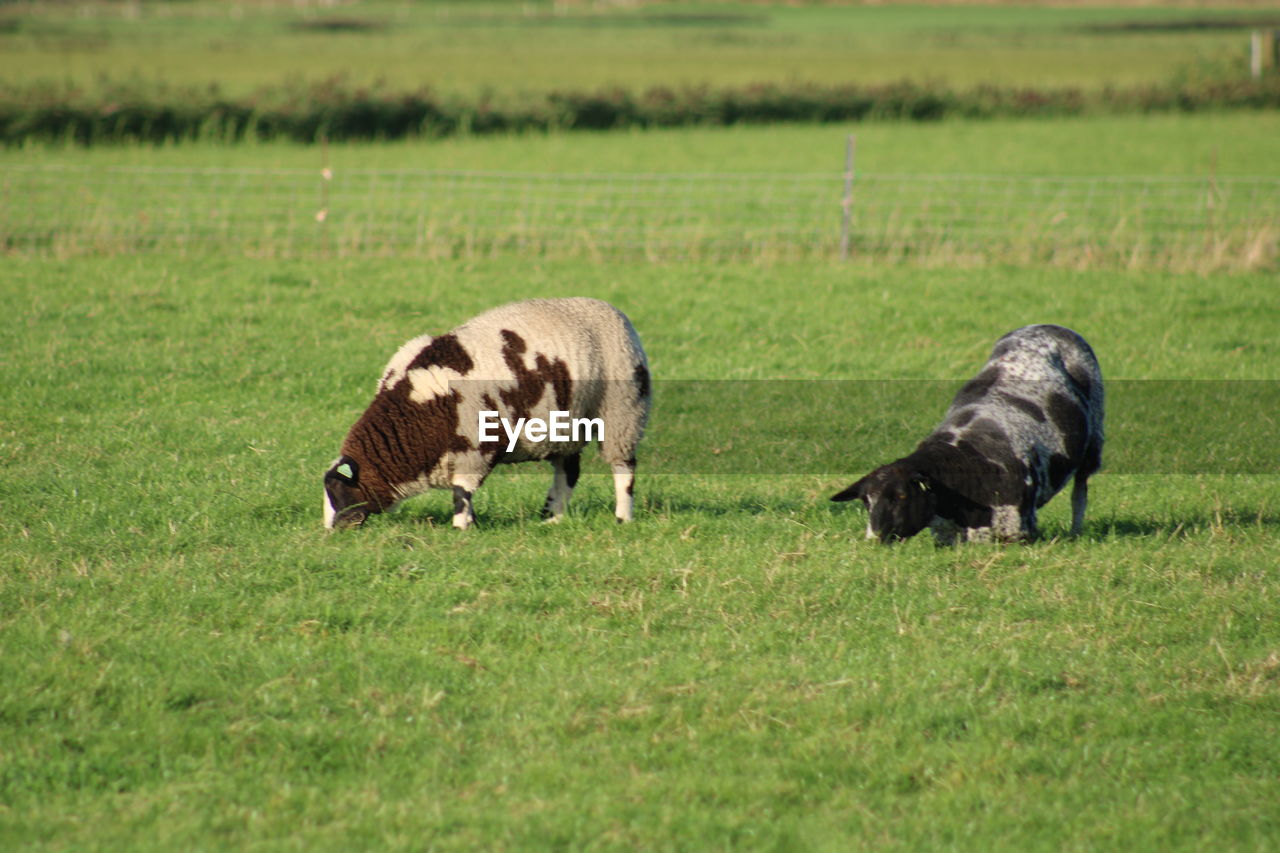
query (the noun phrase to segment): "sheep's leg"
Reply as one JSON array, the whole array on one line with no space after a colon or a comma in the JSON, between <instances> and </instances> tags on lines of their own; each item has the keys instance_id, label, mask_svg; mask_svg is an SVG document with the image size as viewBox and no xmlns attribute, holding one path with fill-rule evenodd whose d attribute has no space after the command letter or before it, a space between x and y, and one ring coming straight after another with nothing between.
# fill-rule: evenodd
<instances>
[{"instance_id":1,"label":"sheep's leg","mask_svg":"<svg viewBox=\"0 0 1280 853\"><path fill-rule=\"evenodd\" d=\"M476 522L473 506L473 494L477 492L489 473L491 464L478 455L458 456L454 461L455 467L451 482L454 499L454 512L452 520L452 526L459 529L467 529Z\"/></svg>"},{"instance_id":2,"label":"sheep's leg","mask_svg":"<svg viewBox=\"0 0 1280 853\"><path fill-rule=\"evenodd\" d=\"M635 476L636 461L633 457L623 462L612 464L615 489L615 516L619 522L630 522L633 518L633 496Z\"/></svg>"},{"instance_id":3,"label":"sheep's leg","mask_svg":"<svg viewBox=\"0 0 1280 853\"><path fill-rule=\"evenodd\" d=\"M452 489L454 508L452 522L453 527L460 529L467 529L474 523L475 519L472 501L473 492L460 485L455 484Z\"/></svg>"},{"instance_id":4,"label":"sheep's leg","mask_svg":"<svg viewBox=\"0 0 1280 853\"><path fill-rule=\"evenodd\" d=\"M1071 537L1077 537L1081 534L1088 501L1088 475L1077 473L1074 479L1071 502L1072 506L1072 522L1070 533Z\"/></svg>"},{"instance_id":5,"label":"sheep's leg","mask_svg":"<svg viewBox=\"0 0 1280 853\"><path fill-rule=\"evenodd\" d=\"M478 474L474 472L456 472L452 479L454 502L454 510L452 525L459 529L466 529L473 525L475 521L472 496L478 490L484 479L484 474Z\"/></svg>"},{"instance_id":6,"label":"sheep's leg","mask_svg":"<svg viewBox=\"0 0 1280 853\"><path fill-rule=\"evenodd\" d=\"M930 522L929 527L937 546L944 547L954 546L963 536L967 536L968 532L952 520L935 515Z\"/></svg>"},{"instance_id":7,"label":"sheep's leg","mask_svg":"<svg viewBox=\"0 0 1280 853\"><path fill-rule=\"evenodd\" d=\"M1017 541L1027 542L1028 543L1037 541L1039 537L1037 509L1033 506L1026 513L1023 521L1023 525Z\"/></svg>"},{"instance_id":8,"label":"sheep's leg","mask_svg":"<svg viewBox=\"0 0 1280 853\"><path fill-rule=\"evenodd\" d=\"M558 522L565 513L573 490L579 478L581 457L579 453L566 456L558 456L551 459L554 471L552 484L541 513L543 520L549 522Z\"/></svg>"}]
</instances>

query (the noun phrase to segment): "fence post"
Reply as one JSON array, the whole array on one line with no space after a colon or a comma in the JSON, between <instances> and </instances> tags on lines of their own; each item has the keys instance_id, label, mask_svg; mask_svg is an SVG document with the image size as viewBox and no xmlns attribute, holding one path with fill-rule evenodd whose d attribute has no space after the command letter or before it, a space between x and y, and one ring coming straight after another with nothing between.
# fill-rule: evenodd
<instances>
[{"instance_id":1,"label":"fence post","mask_svg":"<svg viewBox=\"0 0 1280 853\"><path fill-rule=\"evenodd\" d=\"M314 216L319 228L319 234L320 254L325 257L328 253L328 235L327 222L329 206L329 188L332 177L332 171L329 164L329 156L327 135L321 135L321 143L322 163L320 193L320 207Z\"/></svg>"},{"instance_id":2,"label":"fence post","mask_svg":"<svg viewBox=\"0 0 1280 853\"><path fill-rule=\"evenodd\" d=\"M1257 80L1261 78L1262 71L1263 49L1263 31L1256 29L1251 32L1250 48L1250 69L1252 79Z\"/></svg>"},{"instance_id":3,"label":"fence post","mask_svg":"<svg viewBox=\"0 0 1280 853\"><path fill-rule=\"evenodd\" d=\"M846 140L845 163L843 191L841 203L842 215L839 254L841 260L847 260L850 253L851 234L852 196L856 142L856 135L850 134Z\"/></svg>"}]
</instances>

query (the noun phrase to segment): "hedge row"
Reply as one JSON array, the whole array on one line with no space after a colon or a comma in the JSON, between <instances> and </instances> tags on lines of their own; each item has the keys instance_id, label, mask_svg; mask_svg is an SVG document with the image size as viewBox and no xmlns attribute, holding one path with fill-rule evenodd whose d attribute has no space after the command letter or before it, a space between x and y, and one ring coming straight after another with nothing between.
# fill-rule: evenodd
<instances>
[{"instance_id":1,"label":"hedge row","mask_svg":"<svg viewBox=\"0 0 1280 853\"><path fill-rule=\"evenodd\" d=\"M604 129L791 122L841 122L867 120L934 120L950 117L981 118L1067 116L1094 113L1192 111L1233 108L1274 109L1280 106L1280 75L1259 80L1210 81L1097 90L982 87L958 91L906 82L877 86L798 84L765 84L734 88L651 88L637 93L615 88L591 92L560 91L519 99L439 97L428 90L400 92L351 86L340 80L264 90L237 100L212 90L142 89L105 84L91 91L37 87L0 89L0 140L11 145L26 140L66 140L84 144L217 138L235 142L246 137L291 139L299 141L376 139L569 129Z\"/></svg>"}]
</instances>

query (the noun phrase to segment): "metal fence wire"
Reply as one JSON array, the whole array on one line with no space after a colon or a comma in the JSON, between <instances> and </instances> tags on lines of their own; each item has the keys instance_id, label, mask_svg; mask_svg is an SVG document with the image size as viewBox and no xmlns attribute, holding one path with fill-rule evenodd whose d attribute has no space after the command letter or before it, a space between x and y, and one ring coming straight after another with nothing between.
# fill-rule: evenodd
<instances>
[{"instance_id":1,"label":"metal fence wire","mask_svg":"<svg viewBox=\"0 0 1280 853\"><path fill-rule=\"evenodd\" d=\"M1082 177L860 174L846 187L842 173L754 174L570 174L362 169L340 170L177 168L0 165L0 244L6 251L69 254L156 250L237 252L257 256L397 254L432 257L474 257L510 253L578 257L638 256L649 259L839 257L988 262L1058 262L1081 265L1262 267L1274 264L1280 239L1280 178ZM842 247L842 215L848 207L848 238Z\"/></svg>"}]
</instances>

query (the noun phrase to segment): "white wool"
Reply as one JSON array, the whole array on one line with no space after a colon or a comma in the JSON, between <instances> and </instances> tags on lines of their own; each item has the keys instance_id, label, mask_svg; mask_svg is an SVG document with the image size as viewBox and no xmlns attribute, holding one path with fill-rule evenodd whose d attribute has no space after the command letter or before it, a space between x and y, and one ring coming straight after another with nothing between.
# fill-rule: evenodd
<instances>
[{"instance_id":1,"label":"white wool","mask_svg":"<svg viewBox=\"0 0 1280 853\"><path fill-rule=\"evenodd\" d=\"M450 382L463 379L463 375L450 368L435 365L425 368L415 368L408 371L406 375L411 384L412 388L410 399L415 402L424 403L436 397L448 394L450 389Z\"/></svg>"},{"instance_id":2,"label":"white wool","mask_svg":"<svg viewBox=\"0 0 1280 853\"><path fill-rule=\"evenodd\" d=\"M388 364L378 384L377 390L379 391L392 387L405 377L408 366L418 354L432 342L432 335L422 335L407 342L397 351Z\"/></svg>"},{"instance_id":3,"label":"white wool","mask_svg":"<svg viewBox=\"0 0 1280 853\"><path fill-rule=\"evenodd\" d=\"M590 298L535 299L501 306L480 314L448 333L456 343L442 342L446 335L416 337L399 348L385 367L378 385L378 395L396 393L402 382L410 382L408 401L423 404L421 432L434 436L449 428L439 408L424 404L456 394L456 443L477 449L449 450L441 459L415 455L416 447L401 447L401 459L412 459L415 473L390 483L397 501L433 488L463 488L470 494L480 486L494 463L489 444L479 442L480 411L497 411L499 417L549 420L552 410L567 412L570 419L600 419L604 424L601 457L614 468L617 487L617 517L630 520L635 451L644 431L649 409L647 361L639 339L625 315L606 302ZM504 438L498 464L562 457L580 452L588 441L528 441L524 435L509 453ZM557 481L547 504L556 518L568 502L568 485ZM469 500L463 520L454 519L457 526L469 524ZM326 503L326 524L332 523L333 508ZM419 358L433 343L438 345L427 358ZM537 387L527 385L530 373L536 377ZM469 359L470 369L458 370Z\"/></svg>"}]
</instances>

